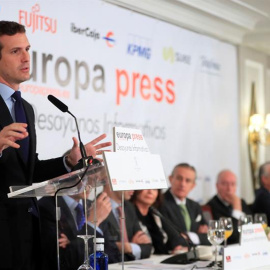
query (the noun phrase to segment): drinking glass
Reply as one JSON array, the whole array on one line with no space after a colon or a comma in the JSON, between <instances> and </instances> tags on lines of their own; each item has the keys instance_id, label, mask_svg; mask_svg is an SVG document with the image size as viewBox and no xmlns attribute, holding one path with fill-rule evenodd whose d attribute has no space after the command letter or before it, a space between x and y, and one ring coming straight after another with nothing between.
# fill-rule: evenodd
<instances>
[{"instance_id":1,"label":"drinking glass","mask_svg":"<svg viewBox=\"0 0 270 270\"><path fill-rule=\"evenodd\" d=\"M264 229L265 230L268 226L267 216L263 213L256 213L254 216L254 223L261 223Z\"/></svg>"},{"instance_id":2,"label":"drinking glass","mask_svg":"<svg viewBox=\"0 0 270 270\"><path fill-rule=\"evenodd\" d=\"M77 237L82 238L84 241L84 249L85 247L84 256L84 263L76 270L92 270L94 269L90 266L89 262L88 245L88 240L94 236L92 235L77 235Z\"/></svg>"},{"instance_id":3,"label":"drinking glass","mask_svg":"<svg viewBox=\"0 0 270 270\"><path fill-rule=\"evenodd\" d=\"M225 230L223 222L219 220L211 220L209 221L208 232L208 239L211 244L215 246L215 262L212 268L213 269L222 269L222 268L218 266L217 259L217 254L218 252L216 247L224 241L224 238Z\"/></svg>"},{"instance_id":4,"label":"drinking glass","mask_svg":"<svg viewBox=\"0 0 270 270\"><path fill-rule=\"evenodd\" d=\"M224 247L228 246L227 245L227 239L232 235L233 231L233 226L232 219L229 217L222 217L221 216L220 221L223 222L225 231L224 242Z\"/></svg>"},{"instance_id":5,"label":"drinking glass","mask_svg":"<svg viewBox=\"0 0 270 270\"><path fill-rule=\"evenodd\" d=\"M242 225L251 224L253 223L253 219L252 215L243 215L243 217L242 215L238 221L238 229L239 233L241 233L242 227Z\"/></svg>"}]
</instances>

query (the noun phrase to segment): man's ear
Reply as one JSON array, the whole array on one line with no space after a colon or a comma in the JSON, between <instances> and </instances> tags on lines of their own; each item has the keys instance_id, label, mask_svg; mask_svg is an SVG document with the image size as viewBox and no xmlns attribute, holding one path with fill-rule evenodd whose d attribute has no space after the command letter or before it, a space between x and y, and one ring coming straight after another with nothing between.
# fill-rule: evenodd
<instances>
[{"instance_id":1,"label":"man's ear","mask_svg":"<svg viewBox=\"0 0 270 270\"><path fill-rule=\"evenodd\" d=\"M172 182L172 178L173 178L171 174L169 177L170 184Z\"/></svg>"}]
</instances>

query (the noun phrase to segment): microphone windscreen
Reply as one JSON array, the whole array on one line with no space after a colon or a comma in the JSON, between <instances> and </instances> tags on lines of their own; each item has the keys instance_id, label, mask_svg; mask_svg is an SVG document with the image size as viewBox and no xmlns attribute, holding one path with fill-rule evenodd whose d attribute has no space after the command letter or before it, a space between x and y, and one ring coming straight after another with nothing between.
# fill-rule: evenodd
<instances>
[{"instance_id":1,"label":"microphone windscreen","mask_svg":"<svg viewBox=\"0 0 270 270\"><path fill-rule=\"evenodd\" d=\"M68 106L66 105L58 99L52 95L48 95L48 100L52 103L60 110L65 113L66 112L68 112Z\"/></svg>"}]
</instances>

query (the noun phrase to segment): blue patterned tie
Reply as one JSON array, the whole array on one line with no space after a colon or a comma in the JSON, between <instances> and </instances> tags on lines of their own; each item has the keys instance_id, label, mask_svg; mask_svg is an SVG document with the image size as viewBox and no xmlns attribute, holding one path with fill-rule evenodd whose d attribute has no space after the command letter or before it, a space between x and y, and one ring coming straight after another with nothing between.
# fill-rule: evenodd
<instances>
[{"instance_id":1,"label":"blue patterned tie","mask_svg":"<svg viewBox=\"0 0 270 270\"><path fill-rule=\"evenodd\" d=\"M82 204L78 203L78 204L75 209L77 214L76 215L76 223L77 221L78 230L80 231L85 223L85 217L83 208Z\"/></svg>"},{"instance_id":2,"label":"blue patterned tie","mask_svg":"<svg viewBox=\"0 0 270 270\"><path fill-rule=\"evenodd\" d=\"M14 105L15 114L16 122L19 123L27 123L26 117L24 109L22 102L21 93L20 91L15 91L12 95L12 96L16 101ZM28 135L25 139L17 141L18 145L19 143L22 151L24 161L27 163L29 154L29 137Z\"/></svg>"}]
</instances>

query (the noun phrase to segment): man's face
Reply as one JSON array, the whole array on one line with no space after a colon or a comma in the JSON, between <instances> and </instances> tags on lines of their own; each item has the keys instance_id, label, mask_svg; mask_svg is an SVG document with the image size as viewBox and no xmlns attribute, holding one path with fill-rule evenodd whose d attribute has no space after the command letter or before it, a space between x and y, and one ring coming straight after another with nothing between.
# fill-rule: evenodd
<instances>
[{"instance_id":1,"label":"man's face","mask_svg":"<svg viewBox=\"0 0 270 270\"><path fill-rule=\"evenodd\" d=\"M154 204L157 198L158 194L158 190L156 189L150 189L148 190L143 190L137 195L136 200L136 201L142 204L150 207L151 206Z\"/></svg>"},{"instance_id":2,"label":"man's face","mask_svg":"<svg viewBox=\"0 0 270 270\"><path fill-rule=\"evenodd\" d=\"M218 193L223 200L227 201L230 196L236 194L236 190L237 186L236 178L235 174L229 171L224 171L226 172L221 173L218 180L216 185Z\"/></svg>"},{"instance_id":3,"label":"man's face","mask_svg":"<svg viewBox=\"0 0 270 270\"><path fill-rule=\"evenodd\" d=\"M129 191L124 191L124 200L130 200L130 199L132 196L134 192L133 190ZM122 191L116 191L115 194L116 197L119 202L122 200Z\"/></svg>"},{"instance_id":4,"label":"man's face","mask_svg":"<svg viewBox=\"0 0 270 270\"><path fill-rule=\"evenodd\" d=\"M173 195L174 195L181 200L185 199L188 195L190 191L194 188L195 184L195 173L192 169L181 167L179 167L174 170L174 174L169 177L169 178L171 185L171 190Z\"/></svg>"},{"instance_id":5,"label":"man's face","mask_svg":"<svg viewBox=\"0 0 270 270\"><path fill-rule=\"evenodd\" d=\"M29 79L30 77L30 58L29 53L30 45L26 36L24 33L19 33L12 36L4 35L0 37L0 41L3 47L1 51L0 68L0 82L5 84L9 86L14 90L18 90L19 84Z\"/></svg>"}]
</instances>

